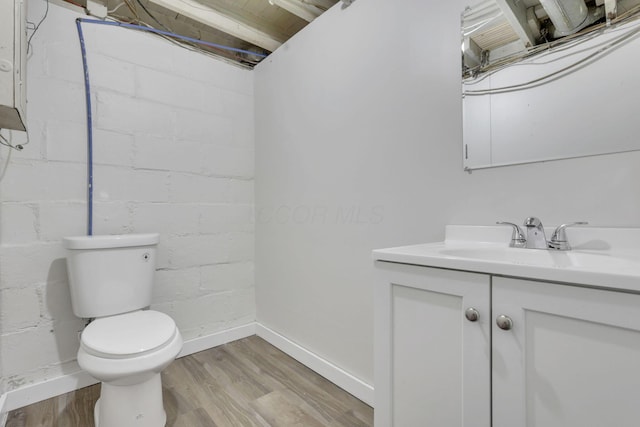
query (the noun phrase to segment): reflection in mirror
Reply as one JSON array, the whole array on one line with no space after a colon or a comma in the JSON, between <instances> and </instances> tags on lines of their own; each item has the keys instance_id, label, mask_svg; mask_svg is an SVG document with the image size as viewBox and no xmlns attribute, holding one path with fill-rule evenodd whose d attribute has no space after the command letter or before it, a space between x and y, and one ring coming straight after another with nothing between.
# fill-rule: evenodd
<instances>
[{"instance_id":1,"label":"reflection in mirror","mask_svg":"<svg viewBox=\"0 0 640 427\"><path fill-rule=\"evenodd\" d=\"M636 137L634 95L640 92L640 59L637 53L640 49L640 0L487 0L464 11L462 16L464 156L464 166L467 170L489 167L634 150L640 149L640 139Z\"/></svg>"}]
</instances>

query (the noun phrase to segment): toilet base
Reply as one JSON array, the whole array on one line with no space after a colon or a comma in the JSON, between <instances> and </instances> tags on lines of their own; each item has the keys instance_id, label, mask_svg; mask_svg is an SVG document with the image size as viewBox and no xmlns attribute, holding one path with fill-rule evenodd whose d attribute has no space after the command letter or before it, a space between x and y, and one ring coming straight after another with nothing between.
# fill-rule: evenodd
<instances>
[{"instance_id":1,"label":"toilet base","mask_svg":"<svg viewBox=\"0 0 640 427\"><path fill-rule=\"evenodd\" d=\"M162 395L161 376L158 372L148 380L134 385L119 386L103 382L101 386L101 394L94 408L94 419L96 427L164 427L166 423L166 414L164 409Z\"/></svg>"}]
</instances>

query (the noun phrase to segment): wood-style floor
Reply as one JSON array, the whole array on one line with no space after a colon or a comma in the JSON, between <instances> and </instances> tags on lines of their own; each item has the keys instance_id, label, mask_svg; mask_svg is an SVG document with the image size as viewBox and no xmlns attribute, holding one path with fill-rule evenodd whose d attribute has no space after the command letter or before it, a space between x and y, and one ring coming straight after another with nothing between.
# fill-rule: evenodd
<instances>
[{"instance_id":1,"label":"wood-style floor","mask_svg":"<svg viewBox=\"0 0 640 427\"><path fill-rule=\"evenodd\" d=\"M253 336L176 360L163 373L163 390L168 427L205 427L266 426L333 427L350 426L357 427L373 425L373 409L285 354L257 336ZM99 385L95 385L9 412L6 427L94 427L93 416L93 406L99 395Z\"/></svg>"}]
</instances>

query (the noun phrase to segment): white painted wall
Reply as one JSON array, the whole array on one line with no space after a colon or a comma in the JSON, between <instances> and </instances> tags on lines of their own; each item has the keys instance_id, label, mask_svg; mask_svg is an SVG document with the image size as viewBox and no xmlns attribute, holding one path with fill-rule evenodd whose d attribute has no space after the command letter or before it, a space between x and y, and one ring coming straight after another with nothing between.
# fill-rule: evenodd
<instances>
[{"instance_id":1,"label":"white painted wall","mask_svg":"<svg viewBox=\"0 0 640 427\"><path fill-rule=\"evenodd\" d=\"M468 174L462 171L462 125L460 88L460 14L468 0L443 1L429 0L358 0L346 9L336 6L274 53L255 69L256 135L256 292L258 321L368 382L373 383L373 323L372 290L374 272L370 249L441 240L446 224L491 224L498 220L522 221L526 216L538 215L546 225L556 225L564 221L583 220L602 226L640 226L640 152L602 156L482 170ZM612 105L616 99L600 99L600 106ZM584 106L585 117L595 117L589 106ZM554 123L549 123L552 136Z\"/></svg>"},{"instance_id":2,"label":"white painted wall","mask_svg":"<svg viewBox=\"0 0 640 427\"><path fill-rule=\"evenodd\" d=\"M160 231L159 261L152 307L172 315L186 340L251 322L255 319L253 262L254 242L253 205L254 150L253 107L253 80L250 72L180 48L164 40L131 30L85 24L94 113L95 207L94 234ZM78 348L77 333L84 323L72 315L61 237L86 233L86 140L83 78L75 20L80 15L51 3L47 17L34 38L28 66L28 118L30 142L21 153L13 152L0 187L0 364L2 371L2 392L78 370L74 359ZM44 13L45 2L29 1L29 19L37 23ZM3 167L9 150L0 149ZM24 142L24 137L15 132L14 143Z\"/></svg>"}]
</instances>

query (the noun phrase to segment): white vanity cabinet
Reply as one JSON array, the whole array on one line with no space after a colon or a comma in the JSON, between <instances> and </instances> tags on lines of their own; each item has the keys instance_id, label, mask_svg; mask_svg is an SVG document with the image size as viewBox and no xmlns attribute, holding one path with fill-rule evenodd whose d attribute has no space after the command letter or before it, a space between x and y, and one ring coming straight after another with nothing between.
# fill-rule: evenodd
<instances>
[{"instance_id":1,"label":"white vanity cabinet","mask_svg":"<svg viewBox=\"0 0 640 427\"><path fill-rule=\"evenodd\" d=\"M494 318L501 315L511 318L514 326L509 330L501 330L493 321L492 348L493 427L599 427L603 426L630 427L640 425L640 295L638 294L492 276L492 308Z\"/></svg>"},{"instance_id":2,"label":"white vanity cabinet","mask_svg":"<svg viewBox=\"0 0 640 427\"><path fill-rule=\"evenodd\" d=\"M376 328L375 427L608 427L640 426L640 294L572 285L496 276L489 274L377 261L378 281L375 292ZM467 320L466 313L472 307L479 313L476 321ZM502 315L502 330L495 320Z\"/></svg>"},{"instance_id":3,"label":"white vanity cabinet","mask_svg":"<svg viewBox=\"0 0 640 427\"><path fill-rule=\"evenodd\" d=\"M491 329L490 308L490 277L486 275L382 262L377 262L380 281L376 285L375 300L376 320L375 427L419 427L438 426L490 427L490 333ZM478 320L468 321L464 314L467 309L474 309Z\"/></svg>"}]
</instances>

